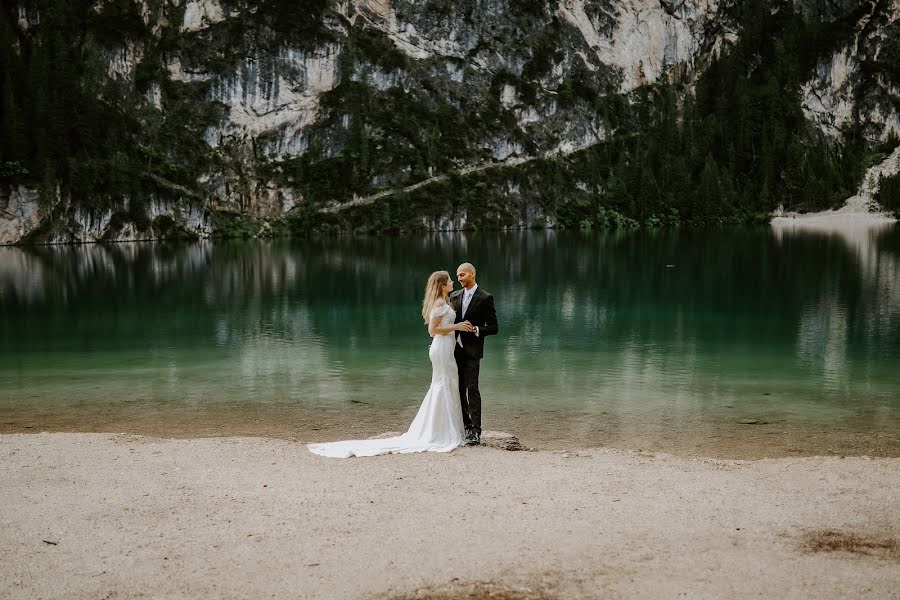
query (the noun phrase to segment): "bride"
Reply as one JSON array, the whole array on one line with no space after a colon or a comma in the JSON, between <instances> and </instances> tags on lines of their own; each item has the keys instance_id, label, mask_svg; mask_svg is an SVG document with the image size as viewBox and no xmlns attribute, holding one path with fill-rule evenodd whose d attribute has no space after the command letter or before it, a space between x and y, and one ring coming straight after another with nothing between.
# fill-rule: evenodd
<instances>
[{"instance_id":1,"label":"bride","mask_svg":"<svg viewBox=\"0 0 900 600\"><path fill-rule=\"evenodd\" d=\"M336 442L308 444L308 449L315 454L328 457L343 458L354 456L372 456L390 453L406 453L427 451L444 452L451 451L464 443L464 428L459 393L458 371L454 353L456 331L474 331L468 320L454 325L456 314L447 299L454 286L448 271L438 271L431 274L426 285L422 311L423 318L433 339L429 351L432 368L431 384L419 409L407 432L397 437L378 439L340 441Z\"/></svg>"}]
</instances>

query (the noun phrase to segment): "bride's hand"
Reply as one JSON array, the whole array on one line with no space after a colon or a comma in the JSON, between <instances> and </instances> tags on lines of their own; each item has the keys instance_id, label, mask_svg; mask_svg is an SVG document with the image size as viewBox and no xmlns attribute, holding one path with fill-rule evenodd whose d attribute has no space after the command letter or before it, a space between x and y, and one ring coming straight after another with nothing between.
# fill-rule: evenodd
<instances>
[{"instance_id":1,"label":"bride's hand","mask_svg":"<svg viewBox=\"0 0 900 600\"><path fill-rule=\"evenodd\" d=\"M469 321L465 321L456 325L456 330L464 332L470 332L474 331L474 328Z\"/></svg>"}]
</instances>

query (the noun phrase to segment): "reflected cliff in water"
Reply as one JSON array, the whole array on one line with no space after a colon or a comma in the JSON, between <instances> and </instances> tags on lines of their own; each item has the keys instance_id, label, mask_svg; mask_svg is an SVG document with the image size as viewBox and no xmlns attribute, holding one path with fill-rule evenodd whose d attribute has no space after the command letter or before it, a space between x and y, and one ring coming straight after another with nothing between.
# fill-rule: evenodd
<instances>
[{"instance_id":1,"label":"reflected cliff in water","mask_svg":"<svg viewBox=\"0 0 900 600\"><path fill-rule=\"evenodd\" d=\"M780 230L606 234L543 231L502 234L437 234L416 238L337 238L297 241L101 245L0 248L0 406L3 431L74 429L178 435L252 434L332 439L405 428L428 384L427 335L419 317L420 296L428 273L469 260L478 267L478 283L495 295L502 334L488 341L482 380L487 427L517 432L531 445L553 447L609 445L728 456L760 456L790 453L900 453L900 378L896 375L900 346L900 228L892 226L845 233Z\"/></svg>"}]
</instances>

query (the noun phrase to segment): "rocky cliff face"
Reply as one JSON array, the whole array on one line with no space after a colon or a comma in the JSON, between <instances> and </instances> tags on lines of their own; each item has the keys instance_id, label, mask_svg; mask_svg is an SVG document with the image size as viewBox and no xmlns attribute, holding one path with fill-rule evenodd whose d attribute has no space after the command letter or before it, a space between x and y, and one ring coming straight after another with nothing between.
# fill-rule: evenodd
<instances>
[{"instance_id":1,"label":"rocky cliff face","mask_svg":"<svg viewBox=\"0 0 900 600\"><path fill-rule=\"evenodd\" d=\"M0 193L0 243L31 239L50 242L154 238L174 233L206 237L216 231L215 213L272 219L299 212L331 211L376 203L378 198L476 170L515 169L531 160L571 153L622 133L623 124L598 109L598 98L627 97L657 82L691 83L711 60L733 45L741 33L723 3L710 0L460 0L355 0L309 3L306 28L282 27L272 3L235 0L139 0L132 6L146 29L139 35L126 35L117 43L96 45L105 66L103 78L117 85L146 124L182 119L197 143L169 160L191 163L189 180L176 183L156 174L157 190L139 203L126 193L110 199L103 208L85 209L59 191L41 202L32 188L7 186ZM886 139L890 130L899 131L896 80L872 70L890 59L898 46L896 3L873 3L851 39L821 64L803 89L803 110L812 124L834 137L858 123L871 139ZM507 227L554 221L535 185L499 178L507 202L496 222ZM424 227L453 228L467 223L466 210L452 207L452 200L421 216ZM17 11L20 36L38 27L41 16L20 2ZM106 0L97 0L95 11L102 11ZM146 143L155 143L150 124Z\"/></svg>"},{"instance_id":2,"label":"rocky cliff face","mask_svg":"<svg viewBox=\"0 0 900 600\"><path fill-rule=\"evenodd\" d=\"M869 139L882 141L900 132L900 78L896 69L900 61L900 21L900 2L865 2L853 33L838 49L818 63L813 76L803 87L803 110L806 117L827 135L840 137L853 127L859 127Z\"/></svg>"},{"instance_id":3,"label":"rocky cliff face","mask_svg":"<svg viewBox=\"0 0 900 600\"><path fill-rule=\"evenodd\" d=\"M626 93L664 77L690 77L725 42L727 33L717 19L716 2L685 2L672 7L650 0L585 4L584 0L561 1L554 11L540 3L533 13L517 12L516 4L500 0L459 4L386 0L357 0L335 4L323 22L331 35L328 42L302 47L245 40L244 58L223 73L213 73L205 63L184 64L184 57L171 57L167 68L174 79L211 81L206 100L225 106L226 114L203 133L208 144L242 164L255 182L241 181L232 173L212 173L207 186L223 207L237 208L243 202L252 213L275 217L305 200L285 181L266 181L255 171L260 161L273 166L309 155L312 145L319 160L345 153L354 129L363 129L371 155L381 154L392 162L373 166L370 180L353 191L353 196L340 195L314 199L325 204L342 203L367 192L414 183L437 170L434 164L425 165L427 172L417 173L416 144L390 130L393 120L444 107L449 118L474 110L457 147L441 149L448 159L446 167L461 170L487 162L499 162L518 157L571 151L604 138L604 122L580 103L560 106L559 89L576 79L599 91ZM189 2L185 9L182 32L200 35L228 19L219 2ZM341 84L389 107L375 119L345 98ZM476 123L479 113L495 104L502 124ZM246 8L233 6L228 13L236 20Z\"/></svg>"}]
</instances>

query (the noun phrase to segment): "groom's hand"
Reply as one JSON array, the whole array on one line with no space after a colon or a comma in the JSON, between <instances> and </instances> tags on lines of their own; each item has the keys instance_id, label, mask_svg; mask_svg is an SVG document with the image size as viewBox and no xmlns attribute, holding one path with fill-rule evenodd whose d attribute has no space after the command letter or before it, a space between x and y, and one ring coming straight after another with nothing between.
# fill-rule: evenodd
<instances>
[{"instance_id":1,"label":"groom's hand","mask_svg":"<svg viewBox=\"0 0 900 600\"><path fill-rule=\"evenodd\" d=\"M467 321L462 322L465 326L465 331L470 333L474 331L474 326L472 326L471 322Z\"/></svg>"}]
</instances>

